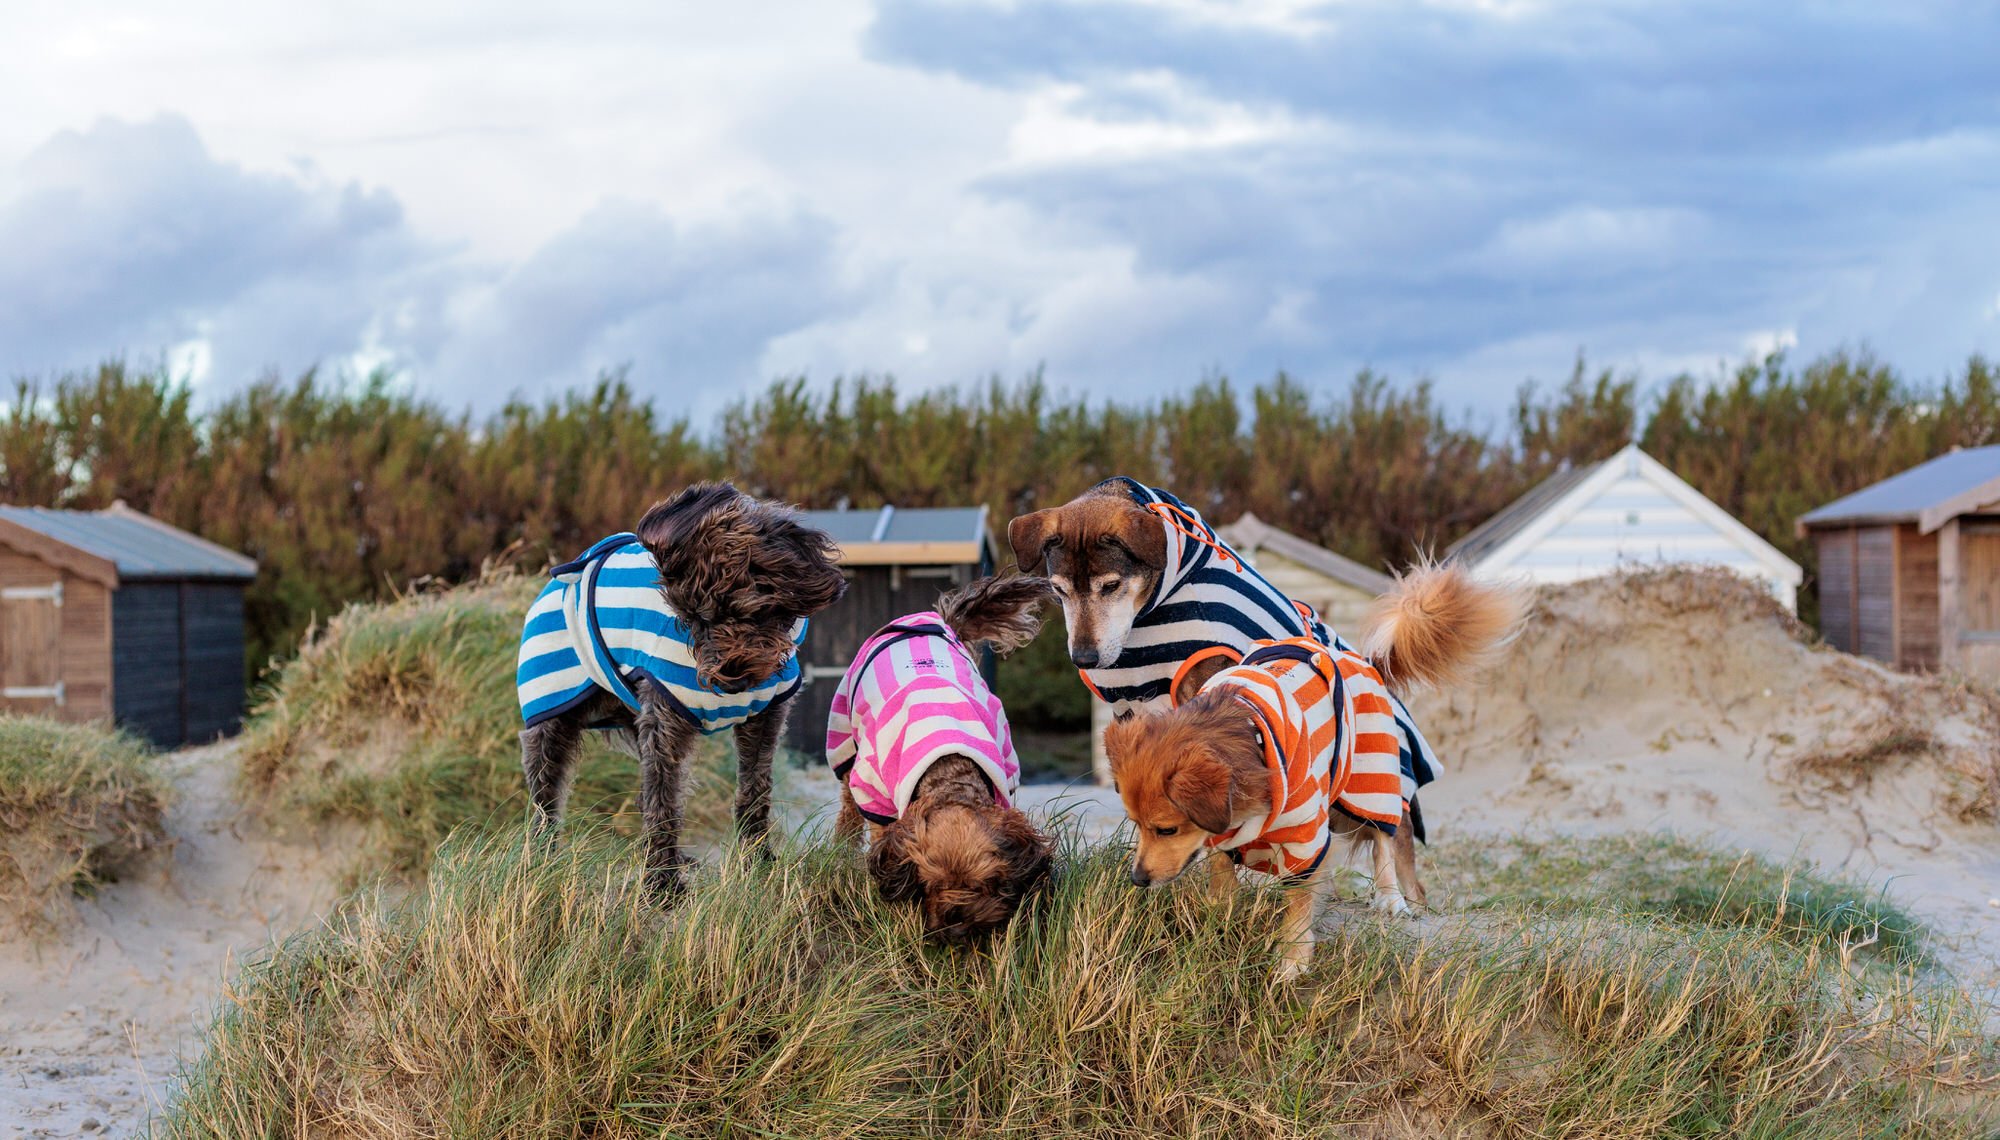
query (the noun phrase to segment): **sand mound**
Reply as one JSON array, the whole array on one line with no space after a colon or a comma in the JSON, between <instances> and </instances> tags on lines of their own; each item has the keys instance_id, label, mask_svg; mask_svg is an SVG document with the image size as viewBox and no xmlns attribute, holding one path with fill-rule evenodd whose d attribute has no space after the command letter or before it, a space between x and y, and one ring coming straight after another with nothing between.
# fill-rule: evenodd
<instances>
[{"instance_id":1,"label":"sand mound","mask_svg":"<svg viewBox=\"0 0 2000 1140\"><path fill-rule=\"evenodd\" d=\"M1449 770L1424 800L1427 814L1450 830L1669 831L1700 834L1778 856L1801 854L1830 867L1892 881L1891 891L1952 931L1984 936L1986 966L2000 940L2000 909L1988 906L2000 883L2000 700L1989 687L1953 679L1908 675L1813 643L1807 630L1756 587L1724 571L1647 571L1544 590L1510 651L1490 672L1458 692L1423 696L1412 702Z\"/></svg>"}]
</instances>

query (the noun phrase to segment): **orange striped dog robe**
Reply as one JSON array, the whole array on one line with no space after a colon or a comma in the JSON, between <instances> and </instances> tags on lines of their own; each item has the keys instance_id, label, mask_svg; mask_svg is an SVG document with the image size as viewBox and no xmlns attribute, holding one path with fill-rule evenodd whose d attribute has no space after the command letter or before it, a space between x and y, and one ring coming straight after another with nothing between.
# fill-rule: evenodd
<instances>
[{"instance_id":1,"label":"orange striped dog robe","mask_svg":"<svg viewBox=\"0 0 2000 1140\"><path fill-rule=\"evenodd\" d=\"M1215 674L1203 688L1232 685L1258 721L1270 777L1272 810L1208 841L1209 848L1224 851L1243 866L1280 877L1305 877L1317 867L1331 843L1330 812L1335 809L1392 836L1405 811L1400 754L1404 746L1387 688L1370 662L1350 649L1332 649L1305 638L1261 642L1240 663Z\"/></svg>"}]
</instances>

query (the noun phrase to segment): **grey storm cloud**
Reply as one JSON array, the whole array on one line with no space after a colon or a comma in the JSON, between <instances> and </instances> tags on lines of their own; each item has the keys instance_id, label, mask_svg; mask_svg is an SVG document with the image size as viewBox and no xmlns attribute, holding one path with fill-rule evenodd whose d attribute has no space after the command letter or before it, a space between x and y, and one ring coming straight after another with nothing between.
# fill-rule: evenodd
<instances>
[{"instance_id":1,"label":"grey storm cloud","mask_svg":"<svg viewBox=\"0 0 2000 1140\"><path fill-rule=\"evenodd\" d=\"M488 406L508 394L536 395L587 381L597 372L630 363L636 380L676 410L708 405L758 379L758 359L771 338L812 320L839 314L847 303L835 272L836 228L824 218L794 211L746 210L724 221L683 226L651 204L605 201L516 265L493 266L414 236L395 197L387 191L329 184L310 170L257 173L214 159L186 120L169 116L136 125L109 120L52 138L22 164L21 190L0 207L0 365L21 376L87 365L109 352L155 354L195 340L208 346L210 375L229 388L270 369L289 371L344 361L403 370L440 398Z\"/></svg>"},{"instance_id":2,"label":"grey storm cloud","mask_svg":"<svg viewBox=\"0 0 2000 1140\"><path fill-rule=\"evenodd\" d=\"M1282 313L1293 335L1283 344L1230 308L1180 334L1219 359L1335 369L1364 361L1420 370L1465 360L1511 340L1537 340L1555 372L1561 348L1729 348L1748 330L1795 327L1812 350L1869 340L1909 368L1942 369L1997 341L1991 306L2000 288L2000 226L1971 222L2000 208L2000 71L1991 66L2000 10L1976 4L1778 5L1632 3L1453 7L1360 1L1316 9L1311 30L1228 23L1141 3L950 4L886 0L868 36L874 58L1004 88L1070 87L1078 110L1108 121L1164 121L1170 115L1135 77L1169 76L1200 97L1284 117L1304 129L1194 153L1058 161L986 178L983 191L1129 245L1143 271L1222 282L1250 308ZM1458 395L1476 399L1490 379L1466 376Z\"/></svg>"},{"instance_id":3,"label":"grey storm cloud","mask_svg":"<svg viewBox=\"0 0 2000 1140\"><path fill-rule=\"evenodd\" d=\"M732 395L756 379L759 359L771 338L844 308L835 266L836 228L824 218L800 213L755 212L726 223L684 227L650 204L616 200L602 203L478 295L433 370L444 390L474 395L497 382L538 391L574 384L594 372L630 363L635 379L674 408L712 408L716 394Z\"/></svg>"},{"instance_id":4,"label":"grey storm cloud","mask_svg":"<svg viewBox=\"0 0 2000 1140\"><path fill-rule=\"evenodd\" d=\"M8 367L24 372L74 365L123 346L150 353L228 325L236 334L215 339L252 368L266 349L309 360L354 346L381 306L383 287L423 261L393 196L356 187L328 185L304 171L295 176L254 173L213 159L186 120L163 117L142 124L102 121L87 130L58 133L22 163L19 192L0 206L0 334Z\"/></svg>"}]
</instances>

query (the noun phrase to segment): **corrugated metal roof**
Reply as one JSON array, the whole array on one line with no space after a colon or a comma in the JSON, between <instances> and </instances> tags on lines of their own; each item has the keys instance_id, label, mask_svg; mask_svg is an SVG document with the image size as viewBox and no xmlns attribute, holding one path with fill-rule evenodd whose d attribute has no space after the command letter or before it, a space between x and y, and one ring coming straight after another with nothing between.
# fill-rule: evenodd
<instances>
[{"instance_id":1,"label":"corrugated metal roof","mask_svg":"<svg viewBox=\"0 0 2000 1140\"><path fill-rule=\"evenodd\" d=\"M1918 465L1805 514L1799 521L1804 526L1840 521L1867 520L1886 522L1914 521L1927 509L1935 507L1982 485L2000 479L2000 445L1956 450Z\"/></svg>"},{"instance_id":2,"label":"corrugated metal roof","mask_svg":"<svg viewBox=\"0 0 2000 1140\"><path fill-rule=\"evenodd\" d=\"M845 548L871 543L979 542L985 540L985 507L964 508L883 508L859 510L813 510L800 512L808 524L827 533Z\"/></svg>"},{"instance_id":3,"label":"corrugated metal roof","mask_svg":"<svg viewBox=\"0 0 2000 1140\"><path fill-rule=\"evenodd\" d=\"M255 561L121 505L102 511L78 511L0 506L0 518L116 564L120 580L204 578L253 579L258 571Z\"/></svg>"},{"instance_id":4,"label":"corrugated metal roof","mask_svg":"<svg viewBox=\"0 0 2000 1140\"><path fill-rule=\"evenodd\" d=\"M1447 548L1447 557L1463 559L1466 563L1476 563L1512 538L1536 519L1544 511L1610 460L1605 460L1570 468L1551 476L1464 536Z\"/></svg>"}]
</instances>

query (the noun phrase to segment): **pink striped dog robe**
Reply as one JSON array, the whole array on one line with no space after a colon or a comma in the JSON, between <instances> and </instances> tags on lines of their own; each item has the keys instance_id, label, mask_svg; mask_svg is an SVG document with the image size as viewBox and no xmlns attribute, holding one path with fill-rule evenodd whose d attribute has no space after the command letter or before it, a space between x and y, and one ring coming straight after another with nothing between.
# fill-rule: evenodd
<instances>
[{"instance_id":1,"label":"pink striped dog robe","mask_svg":"<svg viewBox=\"0 0 2000 1140\"><path fill-rule=\"evenodd\" d=\"M971 654L935 611L901 617L865 640L831 700L826 758L836 777L846 782L863 816L883 825L899 820L924 773L940 758L957 753L973 760L985 774L1001 807L1010 807L1019 781L1019 765L1002 705L980 673Z\"/></svg>"}]
</instances>

